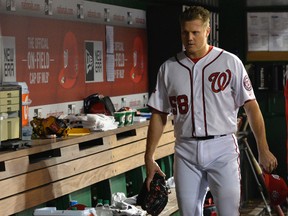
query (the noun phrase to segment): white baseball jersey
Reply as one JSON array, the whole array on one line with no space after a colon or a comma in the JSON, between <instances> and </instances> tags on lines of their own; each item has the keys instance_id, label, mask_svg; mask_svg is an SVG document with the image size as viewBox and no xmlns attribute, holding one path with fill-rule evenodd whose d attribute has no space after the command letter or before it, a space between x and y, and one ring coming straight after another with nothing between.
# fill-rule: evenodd
<instances>
[{"instance_id":1,"label":"white baseball jersey","mask_svg":"<svg viewBox=\"0 0 288 216\"><path fill-rule=\"evenodd\" d=\"M255 99L254 91L247 73L240 59L235 55L214 46L211 51L205 56L195 63L182 52L178 53L175 57L171 58L162 64L159 71L157 79L156 89L150 96L148 105L157 110L166 113L173 113L174 117L175 133L176 138L185 137L199 137L213 135L231 134L237 131L237 115L239 107L243 105L246 101Z\"/></svg>"}]
</instances>

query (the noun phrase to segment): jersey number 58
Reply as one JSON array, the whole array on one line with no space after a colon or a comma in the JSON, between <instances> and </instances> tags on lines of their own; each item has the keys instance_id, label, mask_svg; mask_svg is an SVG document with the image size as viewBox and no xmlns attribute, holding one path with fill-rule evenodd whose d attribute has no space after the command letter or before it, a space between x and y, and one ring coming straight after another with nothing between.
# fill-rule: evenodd
<instances>
[{"instance_id":1,"label":"jersey number 58","mask_svg":"<svg viewBox=\"0 0 288 216\"><path fill-rule=\"evenodd\" d=\"M171 108L172 106L172 111L173 115L177 115L179 110L180 115L181 114L186 114L188 111L188 97L185 95L181 95L177 96L171 96L169 97Z\"/></svg>"}]
</instances>

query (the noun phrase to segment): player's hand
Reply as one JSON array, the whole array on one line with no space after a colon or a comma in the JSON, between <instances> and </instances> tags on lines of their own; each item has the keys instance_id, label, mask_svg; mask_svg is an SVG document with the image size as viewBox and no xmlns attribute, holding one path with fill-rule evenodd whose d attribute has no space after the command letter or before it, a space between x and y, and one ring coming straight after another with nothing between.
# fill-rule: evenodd
<instances>
[{"instance_id":1,"label":"player's hand","mask_svg":"<svg viewBox=\"0 0 288 216\"><path fill-rule=\"evenodd\" d=\"M146 185L149 192L150 190L150 184L154 176L154 175L156 172L162 176L165 177L165 173L161 170L159 166L156 162L156 161L152 159L150 160L151 159L147 160L146 158L145 163L147 176L146 181Z\"/></svg>"},{"instance_id":2,"label":"player's hand","mask_svg":"<svg viewBox=\"0 0 288 216\"><path fill-rule=\"evenodd\" d=\"M262 168L265 172L270 173L277 168L278 164L278 162L275 156L268 150L267 150L263 152L259 152L259 163Z\"/></svg>"}]
</instances>

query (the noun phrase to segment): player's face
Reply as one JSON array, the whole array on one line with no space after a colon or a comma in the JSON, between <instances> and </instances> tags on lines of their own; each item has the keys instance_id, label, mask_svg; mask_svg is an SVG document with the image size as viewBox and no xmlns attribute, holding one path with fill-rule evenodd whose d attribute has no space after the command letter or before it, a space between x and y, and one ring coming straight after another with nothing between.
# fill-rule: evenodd
<instances>
[{"instance_id":1,"label":"player's face","mask_svg":"<svg viewBox=\"0 0 288 216\"><path fill-rule=\"evenodd\" d=\"M208 52L209 46L207 43L207 39L209 35L210 31L210 27L208 26L203 25L203 21L196 19L198 20L189 21L182 23L181 28L181 39L186 51L186 54L191 58L199 58L203 56Z\"/></svg>"}]
</instances>

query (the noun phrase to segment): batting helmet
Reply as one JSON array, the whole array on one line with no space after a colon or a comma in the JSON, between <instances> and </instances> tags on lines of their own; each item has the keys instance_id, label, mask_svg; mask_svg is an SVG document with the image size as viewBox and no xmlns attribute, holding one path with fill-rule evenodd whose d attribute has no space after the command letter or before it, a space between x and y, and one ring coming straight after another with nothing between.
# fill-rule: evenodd
<instances>
[{"instance_id":1,"label":"batting helmet","mask_svg":"<svg viewBox=\"0 0 288 216\"><path fill-rule=\"evenodd\" d=\"M279 205L283 203L286 199L288 195L288 189L286 183L279 175L263 173L266 187L267 188L270 199L272 205Z\"/></svg>"}]
</instances>

